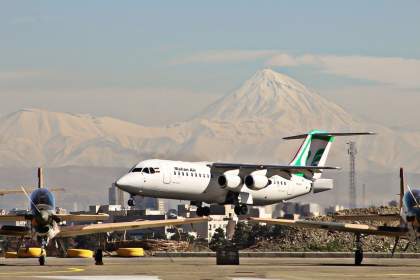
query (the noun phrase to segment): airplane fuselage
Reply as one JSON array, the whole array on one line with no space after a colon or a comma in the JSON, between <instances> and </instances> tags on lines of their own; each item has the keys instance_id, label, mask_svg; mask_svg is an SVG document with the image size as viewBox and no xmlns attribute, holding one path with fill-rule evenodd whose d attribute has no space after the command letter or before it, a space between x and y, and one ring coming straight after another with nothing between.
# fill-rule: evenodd
<instances>
[{"instance_id":1,"label":"airplane fuselage","mask_svg":"<svg viewBox=\"0 0 420 280\"><path fill-rule=\"evenodd\" d=\"M131 169L132 170L117 181L117 186L123 190L133 195L172 199L195 201L199 202L224 204L231 203L230 198L232 191L220 186L217 179L223 174L215 172L211 169L208 162L190 162L163 160L154 159L141 162ZM244 194L248 194L252 197L252 201L248 200L248 203L244 201L242 203L257 205L267 205L276 203L309 193L311 190L312 181L307 179L302 176L292 175L289 180L277 175L269 177L271 183L265 188L258 190L254 190L250 189L243 183L236 193ZM224 173L228 173L238 175L240 170L230 170ZM261 174L265 175L267 170L258 170Z\"/></svg>"}]
</instances>

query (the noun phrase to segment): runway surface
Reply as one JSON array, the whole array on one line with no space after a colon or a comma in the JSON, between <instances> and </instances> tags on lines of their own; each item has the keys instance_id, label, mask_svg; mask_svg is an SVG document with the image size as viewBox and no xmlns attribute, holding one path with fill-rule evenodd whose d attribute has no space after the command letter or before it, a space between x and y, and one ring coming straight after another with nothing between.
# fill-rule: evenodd
<instances>
[{"instance_id":1,"label":"runway surface","mask_svg":"<svg viewBox=\"0 0 420 280\"><path fill-rule=\"evenodd\" d=\"M123 280L134 279L275 279L403 279L420 279L420 259L365 259L363 266L353 266L353 259L340 258L336 259L324 258L320 259L310 258L241 258L240 266L215 266L215 258L163 258L149 257L147 258L104 258L104 266L95 266L92 259L82 259L48 258L46 266L39 266L37 259L0 259L0 279L57 279L80 280L98 279L102 280L109 279Z\"/></svg>"}]
</instances>

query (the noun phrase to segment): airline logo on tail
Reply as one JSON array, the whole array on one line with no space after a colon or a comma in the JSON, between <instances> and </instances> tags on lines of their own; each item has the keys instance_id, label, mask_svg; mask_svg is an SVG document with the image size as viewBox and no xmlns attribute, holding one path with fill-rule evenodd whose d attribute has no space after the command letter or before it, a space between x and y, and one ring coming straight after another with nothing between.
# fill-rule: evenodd
<instances>
[{"instance_id":1,"label":"airline logo on tail","mask_svg":"<svg viewBox=\"0 0 420 280\"><path fill-rule=\"evenodd\" d=\"M282 138L287 140L292 139L304 139L304 140L296 154L293 159L290 163L291 166L325 166L326 160L331 146L334 141L336 136L344 136L367 135L371 135L375 133L369 132L345 133L330 133L326 131L318 130L313 130L309 132L310 133L293 136ZM321 174L315 174L314 177L320 177Z\"/></svg>"}]
</instances>

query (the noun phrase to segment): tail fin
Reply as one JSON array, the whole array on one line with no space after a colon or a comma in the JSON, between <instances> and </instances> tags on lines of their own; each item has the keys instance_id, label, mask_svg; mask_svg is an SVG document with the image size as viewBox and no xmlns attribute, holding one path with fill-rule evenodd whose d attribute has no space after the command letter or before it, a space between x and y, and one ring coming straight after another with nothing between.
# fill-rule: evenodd
<instances>
[{"instance_id":1,"label":"tail fin","mask_svg":"<svg viewBox=\"0 0 420 280\"><path fill-rule=\"evenodd\" d=\"M403 205L403 198L405 189L404 176L404 172L402 166L400 169L400 184L399 201L399 207L400 211Z\"/></svg>"},{"instance_id":2,"label":"tail fin","mask_svg":"<svg viewBox=\"0 0 420 280\"><path fill-rule=\"evenodd\" d=\"M287 140L292 139L304 139L304 140L296 154L290 163L290 165L295 166L325 166L326 161L329 151L334 140L336 136L342 136L365 135L370 135L375 134L370 132L346 133L331 133L324 131L317 130L313 130L309 132L310 133L293 136L282 138ZM322 174L318 173L313 175L315 179L320 178Z\"/></svg>"},{"instance_id":3,"label":"tail fin","mask_svg":"<svg viewBox=\"0 0 420 280\"><path fill-rule=\"evenodd\" d=\"M38 188L43 188L44 186L44 180L43 171L42 167L39 167L38 170Z\"/></svg>"}]
</instances>

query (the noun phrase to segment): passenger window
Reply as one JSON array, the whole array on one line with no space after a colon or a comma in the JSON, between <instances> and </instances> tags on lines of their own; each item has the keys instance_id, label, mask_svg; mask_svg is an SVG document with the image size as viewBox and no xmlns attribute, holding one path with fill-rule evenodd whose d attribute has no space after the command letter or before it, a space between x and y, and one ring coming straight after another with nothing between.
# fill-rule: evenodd
<instances>
[{"instance_id":1,"label":"passenger window","mask_svg":"<svg viewBox=\"0 0 420 280\"><path fill-rule=\"evenodd\" d=\"M149 174L149 168L143 168L142 172L145 173Z\"/></svg>"},{"instance_id":2,"label":"passenger window","mask_svg":"<svg viewBox=\"0 0 420 280\"><path fill-rule=\"evenodd\" d=\"M184 176L184 172L182 172L182 176Z\"/></svg>"},{"instance_id":3,"label":"passenger window","mask_svg":"<svg viewBox=\"0 0 420 280\"><path fill-rule=\"evenodd\" d=\"M174 171L174 175L176 175L176 171Z\"/></svg>"}]
</instances>

